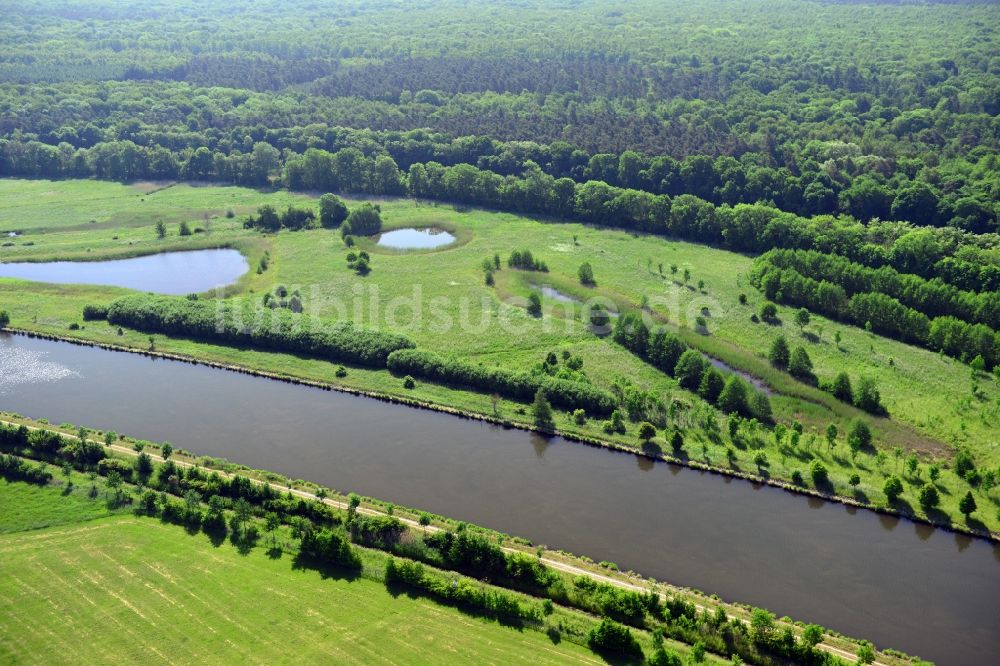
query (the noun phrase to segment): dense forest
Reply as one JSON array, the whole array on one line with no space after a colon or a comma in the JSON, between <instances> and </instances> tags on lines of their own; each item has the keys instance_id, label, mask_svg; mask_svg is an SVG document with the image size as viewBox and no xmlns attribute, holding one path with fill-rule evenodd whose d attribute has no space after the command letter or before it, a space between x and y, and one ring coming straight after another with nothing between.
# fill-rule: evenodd
<instances>
[{"instance_id":1,"label":"dense forest","mask_svg":"<svg viewBox=\"0 0 1000 666\"><path fill-rule=\"evenodd\" d=\"M674 196L690 193L717 205L764 201L800 215L845 213L857 219L905 220L921 225L951 225L979 233L997 230L1000 91L995 30L996 8L988 4L885 4L774 2L502 2L483 5L449 0L432 4L340 2L330 6L307 3L208 3L195 14L179 3L35 3L0 26L6 48L0 59L0 172L7 175L214 179L262 185L289 153L356 147L368 157L390 156L404 172L414 163L469 164L506 176L537 167L549 175Z\"/></svg>"}]
</instances>

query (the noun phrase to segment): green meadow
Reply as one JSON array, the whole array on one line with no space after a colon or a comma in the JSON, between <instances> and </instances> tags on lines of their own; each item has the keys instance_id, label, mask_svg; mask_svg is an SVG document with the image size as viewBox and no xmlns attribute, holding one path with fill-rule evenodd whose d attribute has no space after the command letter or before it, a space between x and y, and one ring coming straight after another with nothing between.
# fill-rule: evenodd
<instances>
[{"instance_id":1,"label":"green meadow","mask_svg":"<svg viewBox=\"0 0 1000 666\"><path fill-rule=\"evenodd\" d=\"M588 378L605 388L630 384L680 406L673 426L685 430L685 457L745 472L757 472L752 451L736 449L733 461L727 460L728 439L707 437L703 423L714 420L725 433L725 419L701 399L614 343L591 332L579 305L545 296L543 317L531 317L523 303L535 287L548 286L579 300L601 297L621 312L638 308L647 300L650 312L697 348L767 383L777 422L802 422L806 431L797 446L765 437L766 471L775 478L788 479L797 471L807 478L810 462L820 459L828 468L836 493L882 504L884 476L897 473L904 481L903 506L921 515L915 496L935 463L943 468L938 481L942 512L930 517L964 523L956 505L969 486L946 467L958 448L969 448L980 467L995 468L1000 462L996 423L1000 422L1000 389L994 376L973 377L969 367L952 359L817 316L801 331L793 322L793 310L779 306L779 325L751 321L764 299L747 280L752 257L695 244L583 225L404 199L380 200L385 229L434 226L450 230L459 238L453 245L433 251L387 251L365 238L349 249L336 231L320 229L266 235L243 229L241 217L263 204L317 206L317 197L232 187L145 183L131 186L93 181L0 180L0 232L23 232L0 248L2 261L122 257L168 250L228 246L246 254L251 270L226 295L258 301L281 286L300 292L306 311L406 333L420 348L527 371L551 352L579 355ZM296 356L234 348L156 335L155 349L443 405L523 423L531 422L528 406L420 381L411 390L388 372L349 367L346 377L336 377L331 363ZM81 319L83 305L109 302L128 291L114 288L40 284L0 278L0 308L10 311L12 327L147 349L150 336ZM778 333L805 347L821 380L845 369L855 383L863 374L875 378L890 418L874 418L770 367L765 352ZM597 421L576 425L567 413L555 415L559 430L638 449L637 424L629 424L626 434L606 435ZM855 417L870 422L882 460L867 451L852 459L844 435ZM998 490L980 490L972 525L998 530ZM526 248L548 265L548 273L516 271L505 267L508 254ZM346 266L350 250L371 253L371 273L361 277ZM498 254L503 265L492 288L484 283L483 261ZM584 288L575 277L581 262L592 264L597 286ZM823 435L829 423L837 425L840 435L831 448ZM911 474L902 463L912 451L921 465ZM197 232L181 238L177 228L183 220ZM167 237L156 238L156 221L167 223ZM256 271L265 250L269 255L268 270ZM661 433L650 445L669 451ZM707 330L696 330L695 318L704 317ZM856 488L847 484L853 473L861 478Z\"/></svg>"},{"instance_id":2,"label":"green meadow","mask_svg":"<svg viewBox=\"0 0 1000 666\"><path fill-rule=\"evenodd\" d=\"M37 486L0 480L0 556L4 573L0 578L0 661L7 663L151 663L180 664L249 661L260 663L528 663L565 664L604 663L585 647L566 641L554 643L542 632L509 627L418 596L392 593L376 580L293 566L289 555L279 556L257 547L242 553L227 543L215 544L202 534L190 535L179 527L126 514L109 517L102 494L94 498L64 493L58 485ZM31 504L31 518L10 513ZM76 485L90 487L86 477L74 474ZM42 523L59 526L30 530Z\"/></svg>"}]
</instances>

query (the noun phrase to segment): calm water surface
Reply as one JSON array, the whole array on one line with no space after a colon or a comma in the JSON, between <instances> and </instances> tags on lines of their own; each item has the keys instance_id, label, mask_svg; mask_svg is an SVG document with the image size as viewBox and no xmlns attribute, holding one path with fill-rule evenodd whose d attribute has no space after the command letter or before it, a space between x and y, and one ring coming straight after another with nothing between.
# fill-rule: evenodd
<instances>
[{"instance_id":1,"label":"calm water surface","mask_svg":"<svg viewBox=\"0 0 1000 666\"><path fill-rule=\"evenodd\" d=\"M179 295L202 292L233 283L248 270L247 260L235 249L210 249L162 253L125 259L86 262L78 261L32 262L0 263L0 276L50 283L99 285L115 286L163 294Z\"/></svg>"},{"instance_id":2,"label":"calm water surface","mask_svg":"<svg viewBox=\"0 0 1000 666\"><path fill-rule=\"evenodd\" d=\"M899 648L942 663L991 664L1000 652L1000 547L885 516L636 457L436 413L194 365L16 336L1 336L0 341L0 409L122 432L215 456L481 524L673 582L871 639L879 646Z\"/></svg>"},{"instance_id":3,"label":"calm water surface","mask_svg":"<svg viewBox=\"0 0 1000 666\"><path fill-rule=\"evenodd\" d=\"M379 235L377 245L397 249L431 249L440 247L450 244L455 240L455 236L448 232L437 228L405 228L385 232Z\"/></svg>"}]
</instances>

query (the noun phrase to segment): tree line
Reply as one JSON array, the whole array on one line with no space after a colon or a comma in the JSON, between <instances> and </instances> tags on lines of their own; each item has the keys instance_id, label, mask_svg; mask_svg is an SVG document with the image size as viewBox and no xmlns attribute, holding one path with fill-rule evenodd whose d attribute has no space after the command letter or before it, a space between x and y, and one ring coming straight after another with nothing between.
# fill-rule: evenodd
<instances>
[{"instance_id":1,"label":"tree line","mask_svg":"<svg viewBox=\"0 0 1000 666\"><path fill-rule=\"evenodd\" d=\"M793 269L802 275L821 282L825 281L842 287L847 296L867 292L874 292L895 298L903 304L931 317L950 315L971 324L982 323L994 329L1000 328L1000 291L964 291L937 278L928 280L913 274L901 273L891 266L872 268L851 261L841 256L812 251L775 249L763 254L754 261L758 264L767 263L774 267Z\"/></svg>"},{"instance_id":2,"label":"tree line","mask_svg":"<svg viewBox=\"0 0 1000 666\"><path fill-rule=\"evenodd\" d=\"M107 306L107 319L109 323L152 333L162 333L288 352L305 353L332 361L384 368L388 357L394 351L415 347L414 343L404 336L357 326L350 322L330 322L279 309L257 308L247 303L208 302L181 298L140 295L117 299Z\"/></svg>"},{"instance_id":3,"label":"tree line","mask_svg":"<svg viewBox=\"0 0 1000 666\"><path fill-rule=\"evenodd\" d=\"M503 368L475 364L453 358L446 358L432 352L415 349L403 349L390 354L387 361L388 370L399 376L406 375L496 394L522 402L532 401L540 389L553 405L567 410L582 409L594 415L606 415L614 410L617 402L611 393L583 381L564 379L544 374L531 374Z\"/></svg>"},{"instance_id":4,"label":"tree line","mask_svg":"<svg viewBox=\"0 0 1000 666\"><path fill-rule=\"evenodd\" d=\"M892 337L937 351L988 370L1000 363L1000 334L984 324L971 324L949 315L931 318L916 309L907 306L891 296L875 292L860 292L848 297L844 288L836 284L807 277L792 268L782 268L765 260L756 263L751 275L751 282L762 291L767 298L790 305L807 307L826 316L860 326L874 332Z\"/></svg>"}]
</instances>

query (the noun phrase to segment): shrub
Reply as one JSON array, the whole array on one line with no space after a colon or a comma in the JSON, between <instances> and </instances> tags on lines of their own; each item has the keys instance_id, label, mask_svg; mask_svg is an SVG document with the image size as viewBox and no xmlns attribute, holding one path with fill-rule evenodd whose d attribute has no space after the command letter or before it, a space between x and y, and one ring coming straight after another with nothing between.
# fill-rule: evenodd
<instances>
[{"instance_id":1,"label":"shrub","mask_svg":"<svg viewBox=\"0 0 1000 666\"><path fill-rule=\"evenodd\" d=\"M85 305L82 312L83 319L86 321L98 320L102 320L106 319L108 310L107 306L101 305Z\"/></svg>"},{"instance_id":2,"label":"shrub","mask_svg":"<svg viewBox=\"0 0 1000 666\"><path fill-rule=\"evenodd\" d=\"M589 262L584 262L580 267L578 271L578 276L581 283L586 286L592 286L596 284L594 277L592 266Z\"/></svg>"},{"instance_id":3,"label":"shrub","mask_svg":"<svg viewBox=\"0 0 1000 666\"><path fill-rule=\"evenodd\" d=\"M918 500L921 506L925 511L929 511L937 507L939 503L939 493L936 487L932 484L926 484L921 489L918 495Z\"/></svg>"},{"instance_id":4,"label":"shrub","mask_svg":"<svg viewBox=\"0 0 1000 666\"><path fill-rule=\"evenodd\" d=\"M341 228L342 234L346 235L367 236L375 235L381 231L382 221L379 210L371 204L366 202L351 210Z\"/></svg>"},{"instance_id":5,"label":"shrub","mask_svg":"<svg viewBox=\"0 0 1000 666\"><path fill-rule=\"evenodd\" d=\"M303 536L301 544L301 552L320 560L350 569L360 569L362 564L360 557L344 537L337 533L327 529L314 532L308 532Z\"/></svg>"},{"instance_id":6,"label":"shrub","mask_svg":"<svg viewBox=\"0 0 1000 666\"><path fill-rule=\"evenodd\" d=\"M340 226L348 216L348 208L342 199L333 194L328 193L321 196L319 202L319 217L320 223L323 228L335 228Z\"/></svg>"},{"instance_id":7,"label":"shrub","mask_svg":"<svg viewBox=\"0 0 1000 666\"><path fill-rule=\"evenodd\" d=\"M605 651L619 653L632 657L641 658L642 654L641 647L628 628L605 617L599 625L591 629L588 635L588 646L595 651Z\"/></svg>"},{"instance_id":8,"label":"shrub","mask_svg":"<svg viewBox=\"0 0 1000 666\"><path fill-rule=\"evenodd\" d=\"M810 465L810 475L815 486L819 487L827 485L829 481L828 471L825 465L819 460L814 460Z\"/></svg>"},{"instance_id":9,"label":"shrub","mask_svg":"<svg viewBox=\"0 0 1000 666\"><path fill-rule=\"evenodd\" d=\"M403 381L403 385L405 389L411 389L415 388L415 381L413 377L409 375L405 376Z\"/></svg>"}]
</instances>

